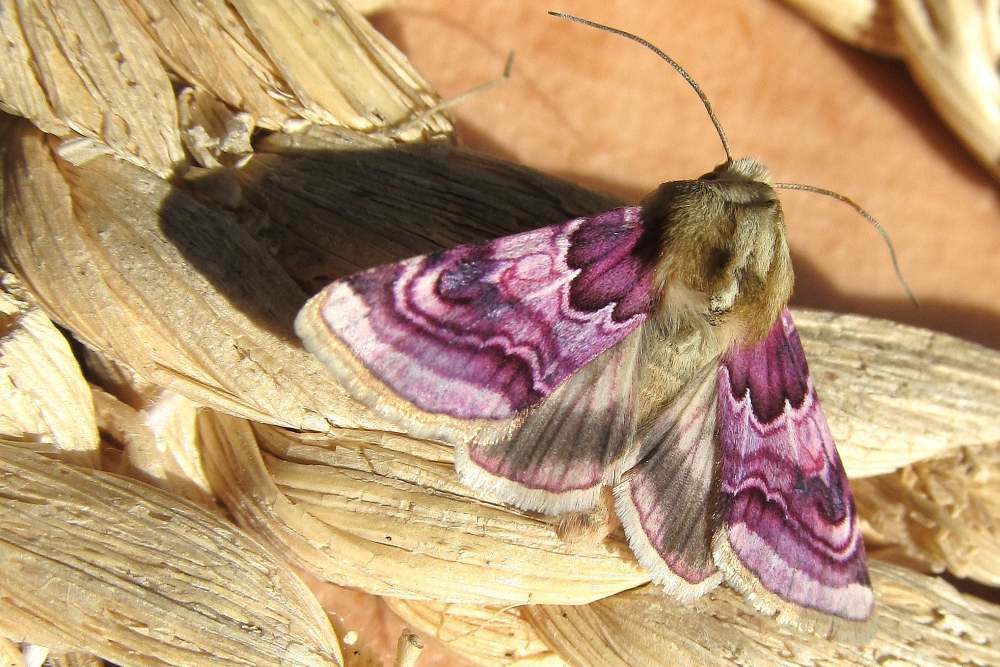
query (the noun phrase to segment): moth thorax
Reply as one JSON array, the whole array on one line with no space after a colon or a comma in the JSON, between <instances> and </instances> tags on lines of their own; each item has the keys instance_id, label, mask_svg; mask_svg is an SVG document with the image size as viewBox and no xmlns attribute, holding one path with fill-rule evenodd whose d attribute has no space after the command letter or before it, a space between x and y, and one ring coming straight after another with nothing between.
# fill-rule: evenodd
<instances>
[{"instance_id":1,"label":"moth thorax","mask_svg":"<svg viewBox=\"0 0 1000 667\"><path fill-rule=\"evenodd\" d=\"M660 316L670 330L700 328L726 348L733 343L752 343L765 337L792 293L793 275L780 204L764 167L750 157L718 166L697 180L668 182L660 186L643 204L644 222L659 235L660 250L656 278L662 295Z\"/></svg>"}]
</instances>

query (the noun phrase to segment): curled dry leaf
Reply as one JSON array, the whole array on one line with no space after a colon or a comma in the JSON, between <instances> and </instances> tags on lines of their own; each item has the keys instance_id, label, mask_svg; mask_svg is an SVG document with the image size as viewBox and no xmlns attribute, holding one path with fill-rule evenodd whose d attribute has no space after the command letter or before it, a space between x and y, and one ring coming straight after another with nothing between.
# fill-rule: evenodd
<instances>
[{"instance_id":1,"label":"curled dry leaf","mask_svg":"<svg viewBox=\"0 0 1000 667\"><path fill-rule=\"evenodd\" d=\"M930 99L931 103L981 163L996 177L1000 178L1000 58L1000 2L996 0L894 0L897 31L904 48L904 57L913 75Z\"/></svg>"},{"instance_id":2,"label":"curled dry leaf","mask_svg":"<svg viewBox=\"0 0 1000 667\"><path fill-rule=\"evenodd\" d=\"M849 0L838 2L825 2L821 0L786 0L814 22L844 41L875 52L904 59L912 74L936 110L978 160L996 177L1000 177L1000 71L996 68L1000 58L1000 2L993 0Z\"/></svg>"},{"instance_id":3,"label":"curled dry leaf","mask_svg":"<svg viewBox=\"0 0 1000 667\"><path fill-rule=\"evenodd\" d=\"M1000 512L1000 445L956 449L941 457L917 463L892 474L859 481L853 485L859 512L865 522L865 541L870 554L934 572L946 570L959 577L969 578L991 586L1000 586L1000 537L996 525Z\"/></svg>"},{"instance_id":4,"label":"curled dry leaf","mask_svg":"<svg viewBox=\"0 0 1000 667\"><path fill-rule=\"evenodd\" d=\"M386 598L387 605L413 628L440 641L469 659L475 664L484 666L551 667L563 667L566 663L545 644L516 608L478 606Z\"/></svg>"},{"instance_id":5,"label":"curled dry leaf","mask_svg":"<svg viewBox=\"0 0 1000 667\"><path fill-rule=\"evenodd\" d=\"M0 438L23 442L26 446L51 453L68 462L94 467L99 454L99 441L94 409L89 389L66 339L56 328L16 277L11 274L0 272Z\"/></svg>"},{"instance_id":6,"label":"curled dry leaf","mask_svg":"<svg viewBox=\"0 0 1000 667\"><path fill-rule=\"evenodd\" d=\"M891 0L840 0L833 2L822 0L786 0L787 3L795 7L812 21L840 39L861 48L880 54L894 56L901 55L901 47L896 33Z\"/></svg>"},{"instance_id":7,"label":"curled dry leaf","mask_svg":"<svg viewBox=\"0 0 1000 667\"><path fill-rule=\"evenodd\" d=\"M838 664L843 665L900 664L996 664L1000 659L996 638L1000 633L1000 607L961 594L943 581L884 563L871 563L872 582L879 599L876 636L865 646L805 636L754 613L749 603L729 588L720 588L690 607L668 600L654 586L645 586L584 606L528 606L522 611L546 642L568 662L577 666L625 667L662 663L664 656L670 656L670 664L699 665L734 664L750 666Z\"/></svg>"},{"instance_id":8,"label":"curled dry leaf","mask_svg":"<svg viewBox=\"0 0 1000 667\"><path fill-rule=\"evenodd\" d=\"M6 526L0 548L0 597L4 611L0 618L0 634L16 641L29 640L59 651L89 651L122 665L157 664L212 665L321 665L344 664L330 623L305 585L277 558L231 524L172 495L127 478L74 468L7 444L0 444L0 475L4 480L4 492L0 500L0 524Z\"/></svg>"},{"instance_id":9,"label":"curled dry leaf","mask_svg":"<svg viewBox=\"0 0 1000 667\"><path fill-rule=\"evenodd\" d=\"M172 85L155 52L131 14L116 0L64 0L31 2L4 2L0 17L0 30L7 50L0 62L0 109L29 119L44 131L63 136L74 132L100 141L120 155L159 174L169 174L176 163L185 159L179 135Z\"/></svg>"},{"instance_id":10,"label":"curled dry leaf","mask_svg":"<svg viewBox=\"0 0 1000 667\"><path fill-rule=\"evenodd\" d=\"M350 4L339 0L312 0L288 3L247 0L224 3L161 2L156 0L128 0L124 2L164 60L180 78L199 89L207 91L232 108L248 112L259 126L276 130L299 118L371 132L399 124L432 107L437 101L426 84L393 45L370 26ZM434 114L400 138L406 140L450 135L452 127L444 115Z\"/></svg>"},{"instance_id":11,"label":"curled dry leaf","mask_svg":"<svg viewBox=\"0 0 1000 667\"><path fill-rule=\"evenodd\" d=\"M329 414L348 426L356 424L359 409L329 377L324 368L301 348L290 326L305 296L277 263L238 224L147 171L104 155L78 167L57 158L43 135L23 122L8 123L2 154L5 177L0 257L32 289L47 312L92 348L133 369L150 382L174 390L196 402L263 421L323 431ZM60 239L59 243L35 243L38 238Z\"/></svg>"},{"instance_id":12,"label":"curled dry leaf","mask_svg":"<svg viewBox=\"0 0 1000 667\"><path fill-rule=\"evenodd\" d=\"M452 467L450 447L372 431L341 431L330 437L297 434L208 411L199 415L199 431L209 476L218 495L238 520L299 565L324 580L363 589L376 594L467 603L588 602L640 584L649 578L632 559L624 540L614 538L598 545L567 544L560 539L549 521L484 502L459 483Z\"/></svg>"}]
</instances>

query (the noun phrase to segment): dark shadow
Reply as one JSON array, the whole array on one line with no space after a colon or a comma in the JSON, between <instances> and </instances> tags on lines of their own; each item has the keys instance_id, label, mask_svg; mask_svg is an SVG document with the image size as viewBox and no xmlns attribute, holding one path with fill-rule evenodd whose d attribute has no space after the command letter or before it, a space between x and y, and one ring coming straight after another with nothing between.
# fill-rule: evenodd
<instances>
[{"instance_id":1,"label":"dark shadow","mask_svg":"<svg viewBox=\"0 0 1000 667\"><path fill-rule=\"evenodd\" d=\"M993 587L970 579L959 578L946 571L940 575L943 579L949 583L962 593L974 596L993 604L1000 604L1000 588Z\"/></svg>"},{"instance_id":2,"label":"dark shadow","mask_svg":"<svg viewBox=\"0 0 1000 667\"><path fill-rule=\"evenodd\" d=\"M839 312L859 314L886 319L947 333L994 348L1000 348L1000 316L988 309L958 304L942 300L921 301L920 306L916 308L902 293L902 287L898 298L880 298L842 292L836 289L826 276L833 271L845 269L837 266L822 269L793 251L793 262L795 273L795 288L791 301L791 305Z\"/></svg>"}]
</instances>

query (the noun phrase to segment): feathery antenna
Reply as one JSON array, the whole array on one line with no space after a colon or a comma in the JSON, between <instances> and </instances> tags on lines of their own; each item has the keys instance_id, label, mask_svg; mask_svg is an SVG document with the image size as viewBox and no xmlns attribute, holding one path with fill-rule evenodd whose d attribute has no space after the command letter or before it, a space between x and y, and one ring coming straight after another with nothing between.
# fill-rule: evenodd
<instances>
[{"instance_id":1,"label":"feathery antenna","mask_svg":"<svg viewBox=\"0 0 1000 667\"><path fill-rule=\"evenodd\" d=\"M780 189L805 191L830 197L847 204L853 208L868 221L884 241L889 253L894 271L901 285L914 306L919 307L919 303L902 274L894 247L888 234L878 221L869 213L851 199L834 191L814 186L794 183L775 183L772 187Z\"/></svg>"},{"instance_id":2,"label":"feathery antenna","mask_svg":"<svg viewBox=\"0 0 1000 667\"><path fill-rule=\"evenodd\" d=\"M732 162L732 155L728 140L720 122L714 112L712 106L703 90L683 67L663 51L643 38L628 32L568 14L552 11L548 11L550 15L572 21L627 38L640 44L652 51L676 70L694 90L702 101L709 116L716 129L726 154L727 162Z\"/></svg>"}]
</instances>

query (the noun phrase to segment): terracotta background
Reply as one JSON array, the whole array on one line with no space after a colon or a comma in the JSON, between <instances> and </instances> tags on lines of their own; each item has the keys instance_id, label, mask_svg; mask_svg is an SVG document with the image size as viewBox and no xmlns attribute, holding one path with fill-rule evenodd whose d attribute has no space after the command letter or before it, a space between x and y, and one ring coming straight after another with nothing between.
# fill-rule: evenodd
<instances>
[{"instance_id":1,"label":"terracotta background","mask_svg":"<svg viewBox=\"0 0 1000 667\"><path fill-rule=\"evenodd\" d=\"M677 74L652 54L622 38L546 16L546 9L572 13L642 35L682 63L706 91L729 137L735 156L751 154L764 160L775 179L828 187L851 197L871 211L892 235L904 273L922 305L914 310L897 284L883 243L864 220L843 204L812 194L784 192L782 198L797 276L794 304L889 318L955 334L994 347L1000 347L1000 267L1000 202L996 183L966 152L932 110L902 63L871 55L836 41L777 0L640 2L496 0L401 0L374 21L410 58L441 95L449 97L498 75L510 49L517 53L510 81L470 100L453 111L465 146L522 163L634 203L662 181L697 177L725 159L716 135L697 97Z\"/></svg>"}]
</instances>

